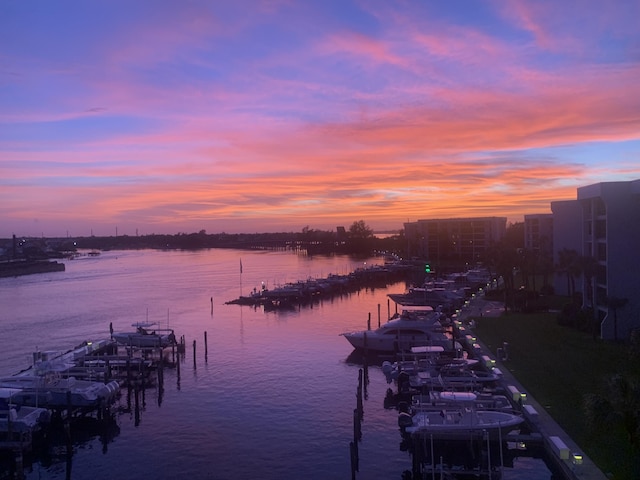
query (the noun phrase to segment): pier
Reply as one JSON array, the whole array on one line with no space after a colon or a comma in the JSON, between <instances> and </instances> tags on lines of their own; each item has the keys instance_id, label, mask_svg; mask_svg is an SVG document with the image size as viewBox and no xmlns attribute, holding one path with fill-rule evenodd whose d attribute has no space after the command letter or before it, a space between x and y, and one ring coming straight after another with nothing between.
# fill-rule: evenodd
<instances>
[{"instance_id":1,"label":"pier","mask_svg":"<svg viewBox=\"0 0 640 480\"><path fill-rule=\"evenodd\" d=\"M352 293L364 288L383 288L394 282L404 280L407 272L413 269L412 265L393 263L395 264L376 265L365 268L360 268L346 275L330 275L324 278L310 279L290 283L270 289L263 286L259 289L257 287L248 295L226 302L228 304L246 305L256 307L260 306L266 309L288 309L302 306L311 305L315 302L335 296Z\"/></svg>"},{"instance_id":2,"label":"pier","mask_svg":"<svg viewBox=\"0 0 640 480\"><path fill-rule=\"evenodd\" d=\"M477 298L473 301L481 305L471 305L460 313L458 320L465 330L463 330L468 349L479 358L488 358L491 370L499 372L501 378L500 386L510 397L525 419L529 433L525 435L514 435L509 438L516 442L541 445L548 457L567 480L603 480L607 478L593 462L582 452L580 448L558 424L545 409L523 387L507 367L508 357L508 348L506 344L498 351L499 355L494 356L482 342L473 333L473 321L470 321L472 308L480 308L483 316L500 315L503 309L502 305L489 303Z\"/></svg>"},{"instance_id":3,"label":"pier","mask_svg":"<svg viewBox=\"0 0 640 480\"><path fill-rule=\"evenodd\" d=\"M505 343L494 356L475 334L472 312L481 312L481 316L500 315L504 306L474 296L456 315L451 333L461 344L462 350L455 354L449 353L443 357L441 353L424 360L424 354L430 349L419 347L399 352L393 357L375 355L377 364L383 360L382 367L388 382L395 381L398 393L389 388L384 403L385 409L397 409L402 441L400 449L411 452L412 470L404 472L402 478L408 480L420 478L465 478L469 476L489 480L502 477L504 468L513 467L515 457L543 458L554 475L567 480L605 480L606 477L542 406L522 386L508 369L509 345ZM455 425L459 422L455 406L443 402L439 408L438 394L445 391L447 397L457 395L463 400L477 402L471 409L509 412L522 418L522 423L509 431L499 428L448 429L434 427L439 423ZM495 381L482 387L478 384L449 383L444 372L437 376L437 380L425 386L417 385L415 378L424 375L437 375L428 369L422 374L418 374L425 365L452 362L463 363L463 358L477 362L474 371L495 374ZM363 434L358 421L352 444L352 479L356 479L358 438ZM358 407L354 413L354 426L357 418L362 418L361 380L358 389ZM372 358L365 351L362 358L365 372ZM423 415L428 423L414 423L414 415Z\"/></svg>"},{"instance_id":4,"label":"pier","mask_svg":"<svg viewBox=\"0 0 640 480\"><path fill-rule=\"evenodd\" d=\"M107 432L114 421L110 408L125 388L127 393L127 403L139 419L140 395L147 386L156 385L162 392L163 368L178 364L176 357L184 347L182 338L180 343L175 340L175 335L169 343L151 342L147 345L137 344L132 337L130 344L115 341L113 337L101 340L85 342L65 352L49 351L37 351L32 353L32 364L14 375L0 378L0 451L13 457L13 467L18 479L21 475L25 455L31 453L53 432L58 432L67 441L67 449L72 452L71 431L76 429L76 425L87 425Z\"/></svg>"}]
</instances>

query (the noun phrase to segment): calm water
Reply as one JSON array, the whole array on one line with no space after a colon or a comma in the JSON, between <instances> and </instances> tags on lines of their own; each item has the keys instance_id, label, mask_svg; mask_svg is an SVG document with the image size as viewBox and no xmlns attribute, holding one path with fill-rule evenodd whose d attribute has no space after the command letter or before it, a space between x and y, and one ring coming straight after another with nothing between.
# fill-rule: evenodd
<instances>
[{"instance_id":1,"label":"calm water","mask_svg":"<svg viewBox=\"0 0 640 480\"><path fill-rule=\"evenodd\" d=\"M27 479L178 478L203 479L351 479L349 443L353 438L353 420L359 367L348 359L353 350L340 332L365 328L369 313L376 327L379 304L383 322L388 312L386 293L404 291L403 282L385 289L365 290L294 311L270 312L224 303L265 284L269 287L307 278L347 273L366 263L343 256L309 258L291 253L213 250L194 252L116 251L66 261L66 272L0 279L0 323L4 339L0 361L0 375L10 375L28 366L33 350L67 350L84 341L108 338L110 322L116 331L130 330L130 324L147 319L175 329L177 335L186 337L187 351L178 369L165 370L164 393L153 387L145 390L139 417L130 408L125 390L115 406L114 424L102 426L76 440L70 459L64 448L54 448L38 458L27 471ZM411 454L401 451L396 412L382 407L388 385L379 367L370 367L365 402L358 479L400 479L403 471L411 468ZM542 460L520 457L505 472L504 479L549 479L551 475ZM204 350L204 331L208 339L208 356ZM368 264L381 263L381 259L368 259ZM192 345L196 341L195 361Z\"/></svg>"}]
</instances>

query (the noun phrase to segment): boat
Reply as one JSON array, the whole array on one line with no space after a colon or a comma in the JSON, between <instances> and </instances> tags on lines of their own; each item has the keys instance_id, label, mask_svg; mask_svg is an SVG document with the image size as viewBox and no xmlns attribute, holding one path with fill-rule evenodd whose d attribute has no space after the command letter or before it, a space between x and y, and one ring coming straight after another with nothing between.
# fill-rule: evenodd
<instances>
[{"instance_id":1,"label":"boat","mask_svg":"<svg viewBox=\"0 0 640 480\"><path fill-rule=\"evenodd\" d=\"M421 306L405 310L399 315L395 316L377 329L341 333L355 349L381 353L390 353L406 351L415 346L441 346L446 352L462 348L460 344L452 338L443 325L445 318L443 313L428 306Z\"/></svg>"},{"instance_id":2,"label":"boat","mask_svg":"<svg viewBox=\"0 0 640 480\"><path fill-rule=\"evenodd\" d=\"M475 390L495 383L500 380L500 376L493 372L472 368L469 364L462 361L452 360L450 363L423 368L409 374L409 384L412 388L419 389L445 389L449 388L462 389L470 389Z\"/></svg>"},{"instance_id":3,"label":"boat","mask_svg":"<svg viewBox=\"0 0 640 480\"><path fill-rule=\"evenodd\" d=\"M426 402L413 405L409 411L400 411L398 419L398 424L404 432L409 434L430 435L437 439L460 439L483 434L505 435L519 426L524 420L522 416L501 410L479 408L478 397L474 392L440 392L437 403Z\"/></svg>"},{"instance_id":4,"label":"boat","mask_svg":"<svg viewBox=\"0 0 640 480\"><path fill-rule=\"evenodd\" d=\"M168 329L159 328L157 323L153 322L138 322L131 325L135 327L135 331L130 332L112 333L113 340L122 345L143 348L164 348L177 343L173 329Z\"/></svg>"},{"instance_id":5,"label":"boat","mask_svg":"<svg viewBox=\"0 0 640 480\"><path fill-rule=\"evenodd\" d=\"M64 378L57 372L49 372L42 375L33 374L17 375L0 378L0 388L8 388L16 390L11 397L17 405L27 406L56 408L79 407L86 407L95 408L110 404L114 399L120 387L117 381L105 383L97 381L79 380L72 376Z\"/></svg>"},{"instance_id":6,"label":"boat","mask_svg":"<svg viewBox=\"0 0 640 480\"><path fill-rule=\"evenodd\" d=\"M443 390L441 391L431 391L426 394L417 394L412 396L410 409L414 411L433 409L441 410L455 401L462 401L473 402L474 406L477 410L489 410L502 411L510 413L514 413L514 407L507 396L502 394ZM403 411L403 408L399 406L399 410Z\"/></svg>"},{"instance_id":7,"label":"boat","mask_svg":"<svg viewBox=\"0 0 640 480\"><path fill-rule=\"evenodd\" d=\"M400 373L403 372L410 376L416 375L420 372L452 366L471 367L478 365L479 361L465 356L455 357L445 354L445 348L441 346L413 346L406 352L402 352L399 359L395 362L385 361L382 364L382 370L386 377L389 384L393 380L397 380Z\"/></svg>"},{"instance_id":8,"label":"boat","mask_svg":"<svg viewBox=\"0 0 640 480\"><path fill-rule=\"evenodd\" d=\"M39 407L32 407L19 405L14 402L14 396L20 395L21 390L10 388L0 388L0 434L7 435L11 432L32 434L42 430L50 421L51 415L48 409Z\"/></svg>"}]
</instances>

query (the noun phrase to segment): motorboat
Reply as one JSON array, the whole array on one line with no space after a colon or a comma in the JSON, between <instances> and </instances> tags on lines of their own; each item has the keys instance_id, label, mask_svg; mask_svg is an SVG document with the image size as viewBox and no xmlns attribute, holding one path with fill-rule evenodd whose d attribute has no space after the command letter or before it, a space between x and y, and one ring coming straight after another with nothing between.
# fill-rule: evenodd
<instances>
[{"instance_id":1,"label":"motorboat","mask_svg":"<svg viewBox=\"0 0 640 480\"><path fill-rule=\"evenodd\" d=\"M42 375L30 374L12 376L0 378L0 388L8 388L16 390L11 397L16 404L25 406L59 408L74 407L89 407L94 408L106 405L112 402L120 388L119 382L115 381L105 383L97 381L83 380L78 380L74 377L63 377L57 372L49 372Z\"/></svg>"},{"instance_id":2,"label":"motorboat","mask_svg":"<svg viewBox=\"0 0 640 480\"><path fill-rule=\"evenodd\" d=\"M449 363L435 366L418 370L409 374L409 383L412 388L419 389L445 389L449 388L462 389L470 389L474 390L494 383L500 381L500 376L494 372L471 368L469 364L454 360Z\"/></svg>"},{"instance_id":3,"label":"motorboat","mask_svg":"<svg viewBox=\"0 0 640 480\"><path fill-rule=\"evenodd\" d=\"M20 395L21 391L17 389L9 388L0 388L0 433L7 436L11 433L28 434L32 434L41 430L50 422L51 415L48 409L39 407L32 407L19 405L14 402L14 396Z\"/></svg>"},{"instance_id":4,"label":"motorboat","mask_svg":"<svg viewBox=\"0 0 640 480\"><path fill-rule=\"evenodd\" d=\"M399 413L398 424L404 432L411 434L426 434L438 439L456 439L485 434L505 435L519 426L524 420L522 416L505 411L479 408L477 395L472 392L441 392L438 404L425 403L414 405L410 411L403 411Z\"/></svg>"},{"instance_id":5,"label":"motorboat","mask_svg":"<svg viewBox=\"0 0 640 480\"><path fill-rule=\"evenodd\" d=\"M113 340L122 345L143 348L164 348L176 343L175 335L173 329L167 329L159 328L157 323L153 322L140 322L132 324L136 331L129 332L113 333L112 336Z\"/></svg>"},{"instance_id":6,"label":"motorboat","mask_svg":"<svg viewBox=\"0 0 640 480\"><path fill-rule=\"evenodd\" d=\"M341 333L355 349L381 353L391 353L403 351L408 351L411 347L420 346L441 346L446 352L462 348L460 344L453 339L450 333L446 331L443 325L445 318L441 311L434 311L432 307L424 306L410 310L403 310L401 314L394 317L374 330L367 330Z\"/></svg>"},{"instance_id":7,"label":"motorboat","mask_svg":"<svg viewBox=\"0 0 640 480\"><path fill-rule=\"evenodd\" d=\"M399 359L393 363L389 361L384 361L382 365L382 370L387 378L388 384L393 380L397 380L400 373L403 372L410 376L416 375L420 372L442 368L448 368L453 366L466 367L473 367L480 362L476 359L470 358L463 356L458 357L445 354L445 348L441 346L415 346L410 348L409 352L402 352Z\"/></svg>"},{"instance_id":8,"label":"motorboat","mask_svg":"<svg viewBox=\"0 0 640 480\"><path fill-rule=\"evenodd\" d=\"M417 394L412 396L410 410L414 411L427 410L431 409L440 411L456 401L462 401L473 402L474 406L477 410L487 410L502 411L510 413L514 413L514 406L506 395L491 393L471 392L444 390L440 391L434 390L424 394Z\"/></svg>"}]
</instances>

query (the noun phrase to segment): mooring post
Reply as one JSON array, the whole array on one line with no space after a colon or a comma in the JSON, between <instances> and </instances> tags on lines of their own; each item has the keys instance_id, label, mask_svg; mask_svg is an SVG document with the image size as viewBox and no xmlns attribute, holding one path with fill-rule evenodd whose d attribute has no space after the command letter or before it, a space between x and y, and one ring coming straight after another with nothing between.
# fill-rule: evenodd
<instances>
[{"instance_id":1,"label":"mooring post","mask_svg":"<svg viewBox=\"0 0 640 480\"><path fill-rule=\"evenodd\" d=\"M352 477L351 475L352 480L356 480L356 472L359 471L357 443L355 442L350 442L350 449L351 471Z\"/></svg>"},{"instance_id":2,"label":"mooring post","mask_svg":"<svg viewBox=\"0 0 640 480\"><path fill-rule=\"evenodd\" d=\"M164 366L163 367L164 363L162 355L161 354L158 364L157 375L158 373L158 384L160 389L164 388L163 387L164 374L163 370Z\"/></svg>"},{"instance_id":3,"label":"mooring post","mask_svg":"<svg viewBox=\"0 0 640 480\"><path fill-rule=\"evenodd\" d=\"M196 340L194 340L193 343L193 361L194 369L196 366Z\"/></svg>"},{"instance_id":4,"label":"mooring post","mask_svg":"<svg viewBox=\"0 0 640 480\"><path fill-rule=\"evenodd\" d=\"M140 415L139 394L139 387L137 383L137 381L134 386L134 424L136 427L139 426L140 422Z\"/></svg>"},{"instance_id":5,"label":"mooring post","mask_svg":"<svg viewBox=\"0 0 640 480\"><path fill-rule=\"evenodd\" d=\"M379 302L377 306L378 308L378 328L380 328L381 320L381 306Z\"/></svg>"},{"instance_id":6,"label":"mooring post","mask_svg":"<svg viewBox=\"0 0 640 480\"><path fill-rule=\"evenodd\" d=\"M205 360L207 359L208 353L208 348L207 335L207 331L205 331L204 334L204 338L205 356Z\"/></svg>"},{"instance_id":7,"label":"mooring post","mask_svg":"<svg viewBox=\"0 0 640 480\"><path fill-rule=\"evenodd\" d=\"M357 393L357 410L359 418L362 419L363 417L363 371L361 368L359 371L359 375Z\"/></svg>"},{"instance_id":8,"label":"mooring post","mask_svg":"<svg viewBox=\"0 0 640 480\"><path fill-rule=\"evenodd\" d=\"M387 307L388 313L388 321L391 317L390 310L390 299L387 299L387 305L388 309Z\"/></svg>"},{"instance_id":9,"label":"mooring post","mask_svg":"<svg viewBox=\"0 0 640 480\"><path fill-rule=\"evenodd\" d=\"M368 315L367 326L367 330L371 330L371 314L369 311Z\"/></svg>"},{"instance_id":10,"label":"mooring post","mask_svg":"<svg viewBox=\"0 0 640 480\"><path fill-rule=\"evenodd\" d=\"M179 357L175 363L177 372L177 380L178 390L180 390L180 380L181 376L180 365L180 359Z\"/></svg>"}]
</instances>

